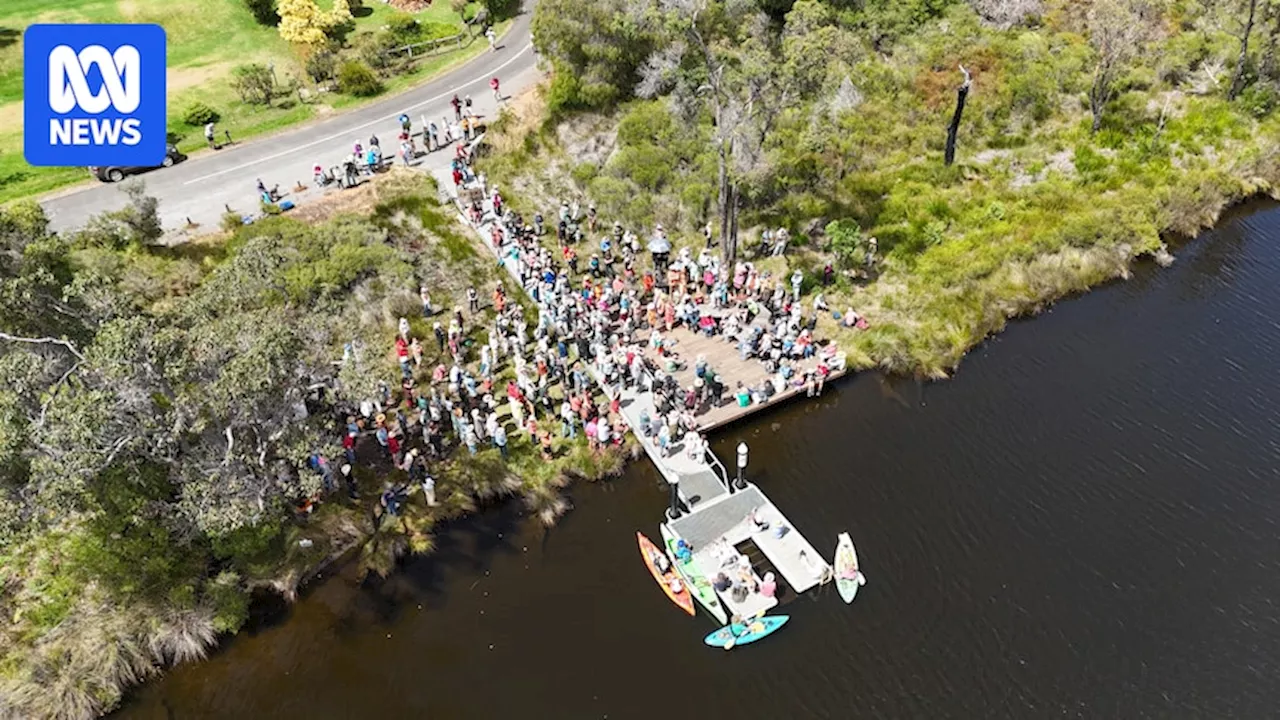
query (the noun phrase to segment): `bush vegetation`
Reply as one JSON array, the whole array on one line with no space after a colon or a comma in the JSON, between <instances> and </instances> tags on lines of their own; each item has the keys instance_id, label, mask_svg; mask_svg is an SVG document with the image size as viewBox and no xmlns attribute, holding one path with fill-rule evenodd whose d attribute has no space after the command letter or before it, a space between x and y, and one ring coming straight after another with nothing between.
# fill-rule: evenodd
<instances>
[{"instance_id":1,"label":"bush vegetation","mask_svg":"<svg viewBox=\"0 0 1280 720\"><path fill-rule=\"evenodd\" d=\"M220 119L219 113L211 107L201 102L196 102L189 106L183 115L183 122L187 125L193 127L202 127L210 122L215 122Z\"/></svg>"},{"instance_id":2,"label":"bush vegetation","mask_svg":"<svg viewBox=\"0 0 1280 720\"><path fill-rule=\"evenodd\" d=\"M264 587L291 596L313 569L344 549L357 546L366 570L387 572L402 553L429 551L433 526L497 497L517 495L546 523L569 508L560 490L571 479L598 478L619 470L622 453L591 454L578 443L556 440L556 460L545 463L523 434L511 428L508 464L492 448L463 460L434 463L439 508L411 498L396 521L373 524L369 507L400 471L366 457L356 469L363 500L349 501L330 495L308 516L298 513L298 502L319 492L321 479L305 465L312 452L342 462L336 414L400 373L389 349L399 316L413 317L414 334L427 340L427 369L440 362L427 322L416 312L418 285L428 284L437 303L464 305L465 288L490 281L491 267L437 203L435 186L415 173L396 172L377 180L368 216L342 215L313 226L281 215L243 226L228 216L224 239L175 248L159 246L154 202L132 185L129 206L70 234L50 234L43 212L33 203L0 208L0 450L0 678L0 717L92 718L119 703L123 689L171 663L202 658L220 635L237 631L247 618L250 591ZM348 342L361 349L335 367Z\"/></svg>"},{"instance_id":3,"label":"bush vegetation","mask_svg":"<svg viewBox=\"0 0 1280 720\"><path fill-rule=\"evenodd\" d=\"M244 0L245 5L253 16L256 22L263 26L274 27L279 24L280 20L276 5L276 0Z\"/></svg>"},{"instance_id":4,"label":"bush vegetation","mask_svg":"<svg viewBox=\"0 0 1280 720\"><path fill-rule=\"evenodd\" d=\"M367 97L379 94L382 90L382 83L370 68L362 62L354 60L348 60L342 64L338 72L338 86L344 92L359 97Z\"/></svg>"},{"instance_id":5,"label":"bush vegetation","mask_svg":"<svg viewBox=\"0 0 1280 720\"><path fill-rule=\"evenodd\" d=\"M1167 236L1196 233L1236 200L1274 189L1280 181L1280 119L1274 109L1280 74L1270 57L1280 38L1280 11L1265 0L1267 23L1255 25L1239 95L1228 97L1243 36L1245 2L1193 2L1167 6L1132 0L973 0L845 3L841 1L657 3L646 14L619 0L589 4L543 0L534 14L535 41L555 71L531 117L496 122L485 170L506 189L522 188L528 197L511 199L546 214L558 198L585 195L595 202L605 223L617 219L642 233L659 221L691 244L709 220L722 240L721 189L736 191L741 255L750 256L761 228L785 226L793 237L788 257L755 260L776 273L800 269L819 279L827 262L836 269L836 284L825 292L833 309L854 308L871 323L867 330L846 330L825 319L820 331L839 340L858 366L939 377L955 367L966 351L1015 316L1119 275L1139 256L1164 252ZM943 164L943 146L962 76L960 65L973 76L953 166ZM879 250L873 266L866 263L872 237Z\"/></svg>"},{"instance_id":6,"label":"bush vegetation","mask_svg":"<svg viewBox=\"0 0 1280 720\"><path fill-rule=\"evenodd\" d=\"M271 69L264 65L256 63L250 63L237 66L233 71L232 85L243 102L256 105L270 105L273 99L277 95L276 78Z\"/></svg>"}]
</instances>

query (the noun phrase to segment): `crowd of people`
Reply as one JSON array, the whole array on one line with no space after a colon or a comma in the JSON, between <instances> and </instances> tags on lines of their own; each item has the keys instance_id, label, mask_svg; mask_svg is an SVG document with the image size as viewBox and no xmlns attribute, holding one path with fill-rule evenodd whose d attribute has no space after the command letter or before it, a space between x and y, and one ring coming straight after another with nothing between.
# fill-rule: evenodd
<instances>
[{"instance_id":1,"label":"crowd of people","mask_svg":"<svg viewBox=\"0 0 1280 720\"><path fill-rule=\"evenodd\" d=\"M473 324L479 315L479 290L467 290L466 305L433 322L432 332L443 363L425 368L423 341L411 335L408 319L401 319L394 349L402 370L399 398L383 382L381 397L367 402L346 422L344 476L350 475L356 438L371 432L386 457L408 475L409 481L390 487L379 504L394 516L407 490L419 484L433 503L435 484L427 465L455 447L473 454L490 444L506 458L509 432L524 434L545 459L552 459L553 433L572 440L582 431L593 450L621 443L628 428L619 410L623 389L651 393L654 412L642 411L637 430L666 455L681 446L693 461L702 462L706 444L699 432L699 416L720 405L763 403L792 388L817 395L830 374L844 368L844 354L814 338L818 314L827 309L820 291L808 312L800 298L805 276L798 271L785 281L745 260L726 266L715 251L710 224L704 231L705 244L696 254L687 246L674 253L665 229L659 224L644 249L637 234L617 223L603 233L594 204L583 213L577 201L560 203L554 242L540 212L529 222L506 205L499 190L474 170L468 132L464 128L461 143L445 117L443 139L436 124L424 122L427 148L454 147L450 170L464 213L477 228L485 228L494 252L531 300L537 320L530 320L500 281L492 291L493 319L483 340ZM764 371L759 382L730 386L702 353L692 359L692 381L682 386L676 377L690 367L678 348L678 329L729 343L742 360L755 360ZM765 234L770 255L785 253L788 235L783 229ZM455 123L472 118L469 99L452 99ZM427 287L420 288L423 316L436 318ZM412 136L408 118L402 118L402 139ZM421 435L421 450L407 448L415 435ZM652 267L642 267L641 252L652 255ZM590 247L586 235L599 232L598 246ZM595 383L602 387L606 400L596 402ZM500 415L504 392L507 414Z\"/></svg>"},{"instance_id":2,"label":"crowd of people","mask_svg":"<svg viewBox=\"0 0 1280 720\"><path fill-rule=\"evenodd\" d=\"M396 136L396 145L391 156L386 155L376 134L371 135L367 142L357 139L352 142L352 151L338 164L328 168L318 162L313 164L313 182L318 189L336 184L341 188L353 187L359 184L360 178L384 170L396 156L407 167L425 154L450 149L460 152L485 129L485 121L475 112L471 96L454 93L449 103L452 109L452 120L449 113L441 116L438 122L424 114L420 118L420 126L415 130L412 118L405 112L398 117L399 129ZM495 77L489 81L496 99L501 100L499 79Z\"/></svg>"},{"instance_id":3,"label":"crowd of people","mask_svg":"<svg viewBox=\"0 0 1280 720\"><path fill-rule=\"evenodd\" d=\"M693 418L734 399L742 406L766 401L793 386L817 395L829 375L844 368L844 355L833 345L820 346L814 336L818 316L825 304L820 293L810 313L799 300L803 275L797 271L786 285L747 261L736 262L731 272L707 246L695 255L686 247L670 258L670 241L660 224L650 244L654 268L639 270L640 240L616 222L582 266L575 236L581 229L580 209L568 203L561 204L554 251L537 231L545 226L540 215L531 225L505 205L498 187L470 193L465 203L467 215L477 226L491 217L488 236L496 254L514 267L519 281L536 303L542 323L559 329L581 347L580 356L590 358L612 391L636 387L654 393L656 408L668 421L653 424L654 437L665 437L663 426L686 432L697 427ZM679 328L731 344L743 360L758 360L766 374L757 384L732 389L701 353L694 360L692 384L680 386L675 374L686 367L673 331ZM467 157L458 158L462 180L483 187L484 179L466 169ZM595 226L594 206L587 213L587 227Z\"/></svg>"}]
</instances>

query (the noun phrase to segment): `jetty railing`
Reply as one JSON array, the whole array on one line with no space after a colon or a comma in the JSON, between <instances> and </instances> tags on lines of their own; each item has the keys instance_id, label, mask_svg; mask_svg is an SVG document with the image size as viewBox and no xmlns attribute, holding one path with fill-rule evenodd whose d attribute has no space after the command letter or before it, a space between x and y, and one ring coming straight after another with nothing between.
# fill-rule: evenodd
<instances>
[{"instance_id":1,"label":"jetty railing","mask_svg":"<svg viewBox=\"0 0 1280 720\"><path fill-rule=\"evenodd\" d=\"M708 443L704 448L704 453L708 461L708 464L715 473L727 491L730 487L730 480L728 477L727 470L718 457L711 449Z\"/></svg>"}]
</instances>

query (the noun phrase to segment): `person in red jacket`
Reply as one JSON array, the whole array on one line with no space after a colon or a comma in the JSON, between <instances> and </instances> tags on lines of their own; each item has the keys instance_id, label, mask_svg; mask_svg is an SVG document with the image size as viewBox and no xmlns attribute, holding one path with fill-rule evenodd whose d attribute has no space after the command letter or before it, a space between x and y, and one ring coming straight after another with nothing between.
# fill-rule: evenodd
<instances>
[{"instance_id":1,"label":"person in red jacket","mask_svg":"<svg viewBox=\"0 0 1280 720\"><path fill-rule=\"evenodd\" d=\"M502 98L501 97L499 87L499 80L495 75L490 81L490 86L493 92L494 96L496 102L501 102Z\"/></svg>"}]
</instances>

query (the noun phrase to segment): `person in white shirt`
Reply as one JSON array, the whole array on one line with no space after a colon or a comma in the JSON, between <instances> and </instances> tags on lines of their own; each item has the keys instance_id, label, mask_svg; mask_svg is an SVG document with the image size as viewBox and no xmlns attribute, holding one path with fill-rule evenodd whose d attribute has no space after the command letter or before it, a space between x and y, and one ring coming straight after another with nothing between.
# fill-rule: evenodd
<instances>
[{"instance_id":1,"label":"person in white shirt","mask_svg":"<svg viewBox=\"0 0 1280 720\"><path fill-rule=\"evenodd\" d=\"M435 494L435 479L428 473L426 473L421 483L428 507L435 507L437 504Z\"/></svg>"},{"instance_id":2,"label":"person in white shirt","mask_svg":"<svg viewBox=\"0 0 1280 720\"><path fill-rule=\"evenodd\" d=\"M576 418L569 401L564 401L561 405L559 412L562 419L562 435L567 438L576 438Z\"/></svg>"}]
</instances>

